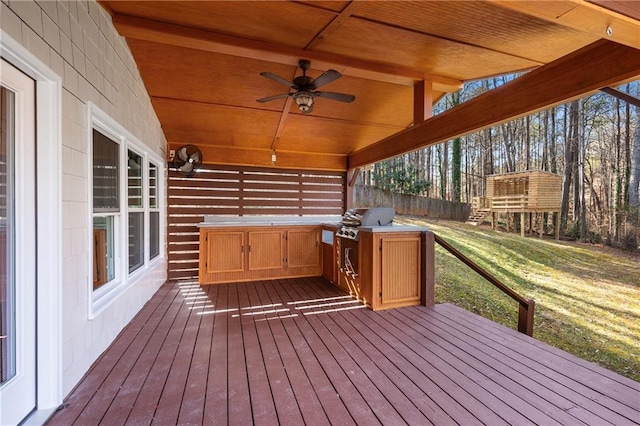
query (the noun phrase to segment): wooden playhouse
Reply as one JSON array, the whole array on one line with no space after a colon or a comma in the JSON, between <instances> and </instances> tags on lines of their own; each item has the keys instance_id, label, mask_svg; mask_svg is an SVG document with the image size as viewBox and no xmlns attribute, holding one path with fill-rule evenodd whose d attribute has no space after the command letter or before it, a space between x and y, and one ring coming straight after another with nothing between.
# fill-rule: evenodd
<instances>
[{"instance_id":1,"label":"wooden playhouse","mask_svg":"<svg viewBox=\"0 0 640 426\"><path fill-rule=\"evenodd\" d=\"M497 222L498 215L505 214L507 218L507 231L513 215L520 213L520 228L522 237L525 231L528 218L528 228L531 233L534 226L534 218L538 219L538 229L541 237L544 230L544 213L556 214L560 212L561 204L562 176L545 171L536 170L530 171L491 175L486 178L486 194L485 198L477 197L473 199L472 214L467 222L476 225L480 223L490 214L492 225L494 229ZM555 219L555 238L559 239L559 227Z\"/></svg>"}]
</instances>

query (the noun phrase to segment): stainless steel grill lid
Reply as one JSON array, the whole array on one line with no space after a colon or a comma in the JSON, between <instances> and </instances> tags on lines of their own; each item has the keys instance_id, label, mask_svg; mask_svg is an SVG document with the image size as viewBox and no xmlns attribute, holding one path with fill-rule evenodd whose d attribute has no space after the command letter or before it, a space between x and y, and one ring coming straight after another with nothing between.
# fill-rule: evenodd
<instances>
[{"instance_id":1,"label":"stainless steel grill lid","mask_svg":"<svg viewBox=\"0 0 640 426\"><path fill-rule=\"evenodd\" d=\"M341 237L355 240L359 240L359 227L362 226L386 226L392 224L395 214L394 208L384 207L365 209L367 208L358 209L350 209L345 212L342 219L342 227L338 230L337 235Z\"/></svg>"},{"instance_id":2,"label":"stainless steel grill lid","mask_svg":"<svg viewBox=\"0 0 640 426\"><path fill-rule=\"evenodd\" d=\"M390 207L379 207L367 209L363 216L361 220L361 226L386 226L392 223L395 215L395 210Z\"/></svg>"}]
</instances>

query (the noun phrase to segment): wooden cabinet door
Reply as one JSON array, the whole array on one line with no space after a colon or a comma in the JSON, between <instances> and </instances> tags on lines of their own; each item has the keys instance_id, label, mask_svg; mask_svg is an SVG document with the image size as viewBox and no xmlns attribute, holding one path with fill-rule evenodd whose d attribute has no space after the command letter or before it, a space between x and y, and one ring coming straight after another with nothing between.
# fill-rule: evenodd
<instances>
[{"instance_id":1,"label":"wooden cabinet door","mask_svg":"<svg viewBox=\"0 0 640 426\"><path fill-rule=\"evenodd\" d=\"M381 286L380 293L381 308L391 307L395 304L407 305L420 301L421 253L421 243L419 235L386 238L382 237L381 243L380 260Z\"/></svg>"},{"instance_id":2,"label":"wooden cabinet door","mask_svg":"<svg viewBox=\"0 0 640 426\"><path fill-rule=\"evenodd\" d=\"M320 265L320 230L317 228L302 228L289 230L287 239L288 247L287 260L289 268L306 267L314 267Z\"/></svg>"},{"instance_id":3,"label":"wooden cabinet door","mask_svg":"<svg viewBox=\"0 0 640 426\"><path fill-rule=\"evenodd\" d=\"M248 270L252 271L282 269L284 268L284 248L285 242L283 230L264 229L266 230L256 230L248 231Z\"/></svg>"},{"instance_id":4,"label":"wooden cabinet door","mask_svg":"<svg viewBox=\"0 0 640 426\"><path fill-rule=\"evenodd\" d=\"M208 254L206 261L205 268L206 273L233 272L242 272L244 269L244 231L215 231L207 233L205 238L206 250Z\"/></svg>"},{"instance_id":5,"label":"wooden cabinet door","mask_svg":"<svg viewBox=\"0 0 640 426\"><path fill-rule=\"evenodd\" d=\"M205 284L235 281L243 276L245 268L245 255L244 251L245 241L245 232L241 230L201 230L200 241L200 254L199 283Z\"/></svg>"}]
</instances>

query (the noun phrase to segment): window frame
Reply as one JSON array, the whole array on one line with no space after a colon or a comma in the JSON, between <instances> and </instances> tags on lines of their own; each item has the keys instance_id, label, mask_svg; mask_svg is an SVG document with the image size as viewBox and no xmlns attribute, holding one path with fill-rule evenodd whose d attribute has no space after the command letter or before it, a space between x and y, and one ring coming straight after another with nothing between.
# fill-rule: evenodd
<instances>
[{"instance_id":1,"label":"window frame","mask_svg":"<svg viewBox=\"0 0 640 426\"><path fill-rule=\"evenodd\" d=\"M134 265L133 270L130 261L131 252L127 249L127 271L130 276L140 269L144 267L147 262L146 256L148 251L146 242L149 226L145 217L148 209L148 201L146 195L148 191L148 181L146 184L148 172L148 165L147 156L143 153L138 152L134 147L128 146L126 151L127 161L127 170L126 174L127 182L126 188L127 196L126 206L127 212L127 241L129 242L131 236L129 232L131 224L129 218L132 213L142 214L142 239L140 242L140 249L142 250L141 263ZM141 201L140 206L131 206L129 203L130 196L129 191L131 178L128 172L128 161L130 152L136 155L140 158L141 166L140 182L141 186L139 196ZM132 247L128 243L127 247Z\"/></svg>"},{"instance_id":2,"label":"window frame","mask_svg":"<svg viewBox=\"0 0 640 426\"><path fill-rule=\"evenodd\" d=\"M146 201L148 205L147 214L145 221L148 225L148 230L145 254L148 258L147 261L150 262L162 257L163 235L163 216L161 210L161 196L160 173L162 169L160 165L152 159L148 159L146 167L147 173L147 188ZM151 213L158 213L158 253L152 257L151 244ZM151 198L151 174L150 172L152 164L155 168L156 172L155 179L155 195L156 205L152 207Z\"/></svg>"},{"instance_id":3,"label":"window frame","mask_svg":"<svg viewBox=\"0 0 640 426\"><path fill-rule=\"evenodd\" d=\"M88 274L87 284L89 305L88 314L89 319L93 319L101 313L132 285L143 277L148 270L166 258L165 247L166 232L163 228L163 215L165 206L162 202L166 180L166 169L161 156L154 152L93 103L89 102L88 109L88 208L89 268L93 270L93 217L114 216L114 248L115 278L93 291L93 273ZM118 144L119 164L119 212L94 212L93 205L93 133L94 129ZM129 213L142 213L143 222L142 237L142 264L134 270L129 271ZM142 207L129 207L128 151L140 156L142 165ZM150 210L158 211L160 216L159 243L159 254L150 259ZM157 208L150 209L149 190L149 166L151 162L157 169L156 186Z\"/></svg>"}]
</instances>

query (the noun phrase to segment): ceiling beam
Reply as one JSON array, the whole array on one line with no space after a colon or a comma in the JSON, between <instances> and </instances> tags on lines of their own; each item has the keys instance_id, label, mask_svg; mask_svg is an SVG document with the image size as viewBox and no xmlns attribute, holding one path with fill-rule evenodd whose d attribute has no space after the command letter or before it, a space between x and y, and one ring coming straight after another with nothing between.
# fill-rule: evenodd
<instances>
[{"instance_id":1,"label":"ceiling beam","mask_svg":"<svg viewBox=\"0 0 640 426\"><path fill-rule=\"evenodd\" d=\"M348 168L352 169L448 140L586 95L604 87L613 85L640 76L640 50L635 49L606 40L600 40L581 49L526 74L506 84L474 98L426 121L350 154L348 160Z\"/></svg>"},{"instance_id":2,"label":"ceiling beam","mask_svg":"<svg viewBox=\"0 0 640 426\"><path fill-rule=\"evenodd\" d=\"M119 33L124 37L182 47L288 65L297 66L299 58L305 58L313 61L317 69L336 68L344 75L403 85L412 87L416 81L429 80L433 82L434 90L444 92L458 91L464 83L460 80L425 73L418 70L399 67L393 65L364 61L324 52L312 51L285 46L192 28L124 15L114 15L112 20Z\"/></svg>"},{"instance_id":3,"label":"ceiling beam","mask_svg":"<svg viewBox=\"0 0 640 426\"><path fill-rule=\"evenodd\" d=\"M640 107L640 98L636 97L632 95L611 87L605 87L600 90L603 92L620 99L628 103L637 107Z\"/></svg>"},{"instance_id":4,"label":"ceiling beam","mask_svg":"<svg viewBox=\"0 0 640 426\"><path fill-rule=\"evenodd\" d=\"M275 165L271 162L273 150L267 149L255 149L225 146L204 145L200 144L198 146L202 153L204 163L209 164L221 164L243 166L252 166L291 169L312 170L346 171L346 156L342 155L315 153L307 153L276 150L276 161ZM182 146L191 142L181 142L171 141L169 144L169 150L176 150Z\"/></svg>"}]
</instances>

